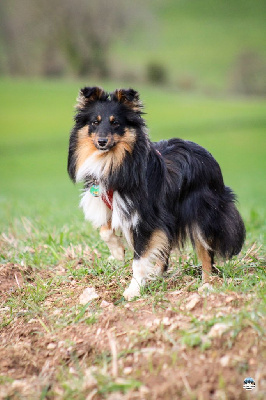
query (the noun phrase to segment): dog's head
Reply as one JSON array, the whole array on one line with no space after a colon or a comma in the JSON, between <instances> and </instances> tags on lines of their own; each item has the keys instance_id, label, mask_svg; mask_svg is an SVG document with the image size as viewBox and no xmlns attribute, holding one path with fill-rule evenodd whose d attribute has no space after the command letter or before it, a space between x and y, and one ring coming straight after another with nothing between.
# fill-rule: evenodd
<instances>
[{"instance_id":1,"label":"dog's head","mask_svg":"<svg viewBox=\"0 0 266 400\"><path fill-rule=\"evenodd\" d=\"M76 123L70 137L68 168L69 174L72 180L76 181L77 173L80 168L89 157L93 155L103 162L109 160L113 168L121 163L125 156L126 152L132 153L138 128L143 127L145 123L141 116L142 114L142 104L139 98L139 94L134 89L119 89L110 94L98 87L86 87L80 90L76 107L77 111L75 118Z\"/></svg>"}]
</instances>

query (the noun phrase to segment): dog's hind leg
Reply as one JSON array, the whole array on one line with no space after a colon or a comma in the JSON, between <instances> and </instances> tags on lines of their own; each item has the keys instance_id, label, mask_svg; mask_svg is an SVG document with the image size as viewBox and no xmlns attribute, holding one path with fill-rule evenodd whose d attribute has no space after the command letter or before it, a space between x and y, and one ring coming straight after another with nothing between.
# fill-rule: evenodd
<instances>
[{"instance_id":1,"label":"dog's hind leg","mask_svg":"<svg viewBox=\"0 0 266 400\"><path fill-rule=\"evenodd\" d=\"M202 279L203 283L206 283L210 281L210 278L212 270L213 256L211 255L209 250L204 247L202 243L198 240L196 240L195 243L196 250L198 258L202 263Z\"/></svg>"},{"instance_id":2,"label":"dog's hind leg","mask_svg":"<svg viewBox=\"0 0 266 400\"><path fill-rule=\"evenodd\" d=\"M111 253L111 257L120 261L124 260L125 251L124 247L120 238L116 236L112 228L111 227L111 221L109 221L107 225L102 226L100 229L100 234L101 238L105 241Z\"/></svg>"},{"instance_id":3,"label":"dog's hind leg","mask_svg":"<svg viewBox=\"0 0 266 400\"><path fill-rule=\"evenodd\" d=\"M133 270L133 276L130 285L124 292L125 299L130 300L137 296L139 296L141 287L145 285L147 279L152 279L162 274L167 263L169 255L170 249L169 243L167 237L163 231L157 230L151 234L148 240L143 240L143 238L134 236L134 258L132 266Z\"/></svg>"}]
</instances>

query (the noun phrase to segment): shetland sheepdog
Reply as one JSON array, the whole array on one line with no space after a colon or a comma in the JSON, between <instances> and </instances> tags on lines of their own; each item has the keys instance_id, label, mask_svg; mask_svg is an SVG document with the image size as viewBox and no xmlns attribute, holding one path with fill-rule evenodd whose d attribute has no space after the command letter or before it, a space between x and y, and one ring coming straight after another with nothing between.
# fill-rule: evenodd
<instances>
[{"instance_id":1,"label":"shetland sheepdog","mask_svg":"<svg viewBox=\"0 0 266 400\"><path fill-rule=\"evenodd\" d=\"M202 282L208 282L215 256L229 259L240 252L245 238L245 228L240 215L235 206L235 195L229 187L225 186L219 165L209 152L195 143L175 138L154 143L149 138L143 114L143 108L138 92L132 89L119 89L109 93L98 87L86 87L80 90L76 107L75 124L70 135L68 161L68 173L73 182L84 182L84 190L80 205L83 209L86 220L91 221L94 226L100 228L100 235L109 248L113 259L124 260L124 247L120 238L115 233L116 229L121 231L134 252L133 265L133 275L130 285L124 292L124 297L129 300L140 294L140 288L149 277L160 274L166 270L171 249L175 247L181 248L187 239L191 241L202 264Z\"/></svg>"}]
</instances>

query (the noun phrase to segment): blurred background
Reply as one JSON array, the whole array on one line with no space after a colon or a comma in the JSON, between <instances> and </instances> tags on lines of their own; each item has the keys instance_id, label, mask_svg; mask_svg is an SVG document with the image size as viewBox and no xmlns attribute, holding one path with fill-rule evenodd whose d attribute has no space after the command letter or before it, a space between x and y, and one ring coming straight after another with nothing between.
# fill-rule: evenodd
<instances>
[{"instance_id":1,"label":"blurred background","mask_svg":"<svg viewBox=\"0 0 266 400\"><path fill-rule=\"evenodd\" d=\"M176 137L192 140L207 148L220 163L226 184L233 187L238 196L240 209L248 226L261 238L265 225L266 119L266 4L265 0L168 0L1 0L0 7L0 216L0 228L10 226L16 218L26 217L50 222L56 225L67 224L71 219L82 220L82 215L77 206L79 191L69 180L66 169L69 131L72 127L75 101L79 87L99 85L110 91L120 87L133 87L139 91L147 112L146 117L152 140Z\"/></svg>"}]
</instances>

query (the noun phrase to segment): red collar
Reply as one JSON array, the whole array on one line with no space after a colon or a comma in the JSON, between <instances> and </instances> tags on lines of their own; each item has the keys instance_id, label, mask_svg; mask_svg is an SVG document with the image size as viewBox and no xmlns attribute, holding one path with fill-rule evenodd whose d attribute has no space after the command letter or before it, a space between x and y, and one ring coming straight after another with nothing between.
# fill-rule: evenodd
<instances>
[{"instance_id":1,"label":"red collar","mask_svg":"<svg viewBox=\"0 0 266 400\"><path fill-rule=\"evenodd\" d=\"M101 198L108 208L111 210L113 209L113 190L110 190L106 192L106 195L101 194Z\"/></svg>"}]
</instances>

